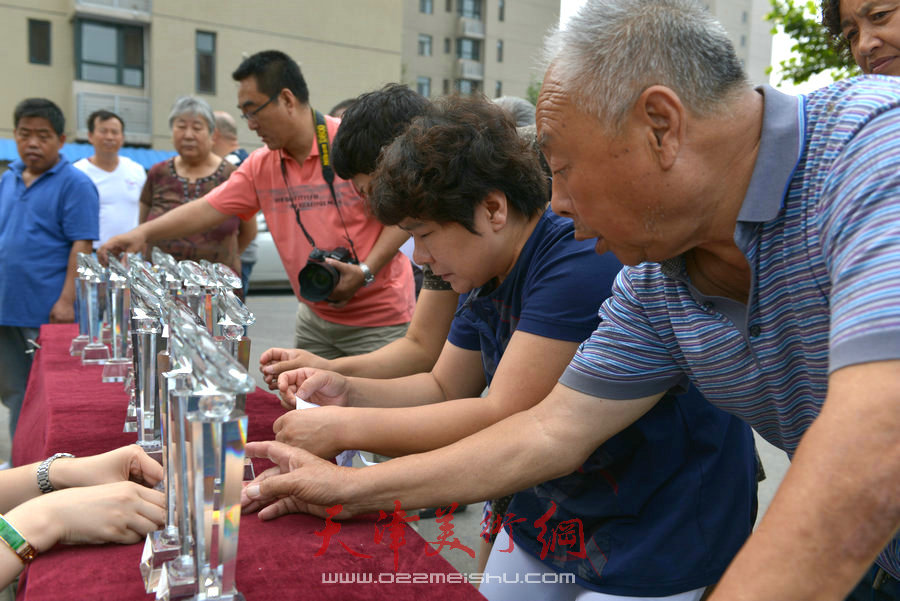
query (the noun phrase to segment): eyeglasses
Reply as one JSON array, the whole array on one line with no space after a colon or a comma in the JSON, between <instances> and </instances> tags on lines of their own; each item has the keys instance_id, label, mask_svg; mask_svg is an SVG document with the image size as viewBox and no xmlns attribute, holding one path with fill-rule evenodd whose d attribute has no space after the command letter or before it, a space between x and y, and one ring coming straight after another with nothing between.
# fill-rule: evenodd
<instances>
[{"instance_id":1,"label":"eyeglasses","mask_svg":"<svg viewBox=\"0 0 900 601\"><path fill-rule=\"evenodd\" d=\"M248 122L252 120L255 121L257 114L261 111L274 100L277 98L280 93L280 91L269 97L267 101L255 109L251 111L247 112L241 112L240 117Z\"/></svg>"}]
</instances>

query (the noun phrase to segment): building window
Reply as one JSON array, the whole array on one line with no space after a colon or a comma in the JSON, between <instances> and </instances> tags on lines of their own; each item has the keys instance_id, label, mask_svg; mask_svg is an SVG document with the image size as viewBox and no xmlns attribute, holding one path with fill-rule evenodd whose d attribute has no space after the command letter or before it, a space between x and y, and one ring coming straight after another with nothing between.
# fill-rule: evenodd
<instances>
[{"instance_id":1,"label":"building window","mask_svg":"<svg viewBox=\"0 0 900 601\"><path fill-rule=\"evenodd\" d=\"M417 92L426 98L431 96L431 77L418 76L417 79Z\"/></svg>"},{"instance_id":2,"label":"building window","mask_svg":"<svg viewBox=\"0 0 900 601\"><path fill-rule=\"evenodd\" d=\"M467 38L459 38L457 41L457 58L481 61L481 45L480 41Z\"/></svg>"},{"instance_id":3,"label":"building window","mask_svg":"<svg viewBox=\"0 0 900 601\"><path fill-rule=\"evenodd\" d=\"M502 22L503 21L505 20L505 0L499 0L498 3L498 20Z\"/></svg>"},{"instance_id":4,"label":"building window","mask_svg":"<svg viewBox=\"0 0 900 601\"><path fill-rule=\"evenodd\" d=\"M450 92L450 80L445 78L444 80L443 78L443 94L447 96Z\"/></svg>"},{"instance_id":5,"label":"building window","mask_svg":"<svg viewBox=\"0 0 900 601\"><path fill-rule=\"evenodd\" d=\"M419 0L419 9L420 13L429 14L433 14L433 0Z\"/></svg>"},{"instance_id":6,"label":"building window","mask_svg":"<svg viewBox=\"0 0 900 601\"><path fill-rule=\"evenodd\" d=\"M34 64L49 65L51 60L51 26L49 21L28 19L28 30L29 62Z\"/></svg>"},{"instance_id":7,"label":"building window","mask_svg":"<svg viewBox=\"0 0 900 601\"><path fill-rule=\"evenodd\" d=\"M98 21L78 20L76 27L76 77L80 80L137 87L144 87L144 62L143 31L141 27Z\"/></svg>"},{"instance_id":8,"label":"building window","mask_svg":"<svg viewBox=\"0 0 900 601\"><path fill-rule=\"evenodd\" d=\"M456 87L458 92L462 94L473 94L479 92L479 84L477 81L465 79L457 80Z\"/></svg>"},{"instance_id":9,"label":"building window","mask_svg":"<svg viewBox=\"0 0 900 601\"><path fill-rule=\"evenodd\" d=\"M746 45L746 36L744 35L742 35L740 39L740 45L741 47L745 47Z\"/></svg>"},{"instance_id":10,"label":"building window","mask_svg":"<svg viewBox=\"0 0 900 601\"><path fill-rule=\"evenodd\" d=\"M423 56L432 56L432 36L425 34L418 34L418 55Z\"/></svg>"},{"instance_id":11,"label":"building window","mask_svg":"<svg viewBox=\"0 0 900 601\"><path fill-rule=\"evenodd\" d=\"M743 11L742 14L742 23L744 23L746 24L748 20L748 15L747 11Z\"/></svg>"},{"instance_id":12,"label":"building window","mask_svg":"<svg viewBox=\"0 0 900 601\"><path fill-rule=\"evenodd\" d=\"M470 18L481 20L482 16L482 0L458 0L458 12L460 16Z\"/></svg>"},{"instance_id":13,"label":"building window","mask_svg":"<svg viewBox=\"0 0 900 601\"><path fill-rule=\"evenodd\" d=\"M196 89L198 93L216 94L216 89L215 71L216 67L216 34L211 32L205 32L197 30L196 35Z\"/></svg>"},{"instance_id":14,"label":"building window","mask_svg":"<svg viewBox=\"0 0 900 601\"><path fill-rule=\"evenodd\" d=\"M502 88L502 82L498 80L495 85L495 90L494 97L497 98L501 97L503 95Z\"/></svg>"},{"instance_id":15,"label":"building window","mask_svg":"<svg viewBox=\"0 0 900 601\"><path fill-rule=\"evenodd\" d=\"M498 39L497 44L497 62L503 62L503 41Z\"/></svg>"},{"instance_id":16,"label":"building window","mask_svg":"<svg viewBox=\"0 0 900 601\"><path fill-rule=\"evenodd\" d=\"M444 39L444 50L445 54L450 54L451 52L451 38L448 37Z\"/></svg>"},{"instance_id":17,"label":"building window","mask_svg":"<svg viewBox=\"0 0 900 601\"><path fill-rule=\"evenodd\" d=\"M445 4L446 12L452 12L453 8L453 1L451 0L446 0L446 6Z\"/></svg>"}]
</instances>

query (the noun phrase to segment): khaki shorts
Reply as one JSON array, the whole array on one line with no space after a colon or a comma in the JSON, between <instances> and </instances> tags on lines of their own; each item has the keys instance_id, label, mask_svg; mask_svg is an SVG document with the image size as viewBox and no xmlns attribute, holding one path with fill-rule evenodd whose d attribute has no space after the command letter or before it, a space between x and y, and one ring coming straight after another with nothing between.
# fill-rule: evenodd
<instances>
[{"instance_id":1,"label":"khaki shorts","mask_svg":"<svg viewBox=\"0 0 900 601\"><path fill-rule=\"evenodd\" d=\"M327 359L332 359L344 356L364 354L375 350L405 335L409 322L391 326L368 327L337 324L323 319L317 315L304 303L299 303L296 319L294 346L308 351Z\"/></svg>"}]
</instances>

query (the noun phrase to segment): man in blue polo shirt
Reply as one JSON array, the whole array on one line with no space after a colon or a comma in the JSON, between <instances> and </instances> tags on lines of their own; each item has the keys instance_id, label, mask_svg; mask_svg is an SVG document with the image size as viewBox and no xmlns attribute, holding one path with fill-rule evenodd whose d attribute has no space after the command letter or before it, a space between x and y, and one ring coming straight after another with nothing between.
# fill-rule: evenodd
<instances>
[{"instance_id":1,"label":"man in blue polo shirt","mask_svg":"<svg viewBox=\"0 0 900 601\"><path fill-rule=\"evenodd\" d=\"M30 369L33 346L28 342L36 340L40 324L73 322L75 317L75 257L78 252L91 253L92 240L98 239L99 219L99 202L96 188L86 175L74 167L59 153L65 141L63 113L48 99L30 98L19 103L14 112L14 133L19 157L0 178L0 398L10 411L10 435L14 434Z\"/></svg>"}]
</instances>

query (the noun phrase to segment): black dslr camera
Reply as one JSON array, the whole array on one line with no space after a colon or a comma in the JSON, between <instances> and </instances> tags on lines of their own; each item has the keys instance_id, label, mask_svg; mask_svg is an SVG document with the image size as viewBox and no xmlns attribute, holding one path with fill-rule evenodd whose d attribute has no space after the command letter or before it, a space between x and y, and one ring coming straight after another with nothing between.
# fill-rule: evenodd
<instances>
[{"instance_id":1,"label":"black dslr camera","mask_svg":"<svg viewBox=\"0 0 900 601\"><path fill-rule=\"evenodd\" d=\"M338 247L331 251L327 251L316 248L312 249L306 265L298 274L298 279L301 297L313 302L319 302L327 299L340 280L340 272L325 262L326 257L350 264L357 264L357 260L353 258L349 250L343 247Z\"/></svg>"}]
</instances>

